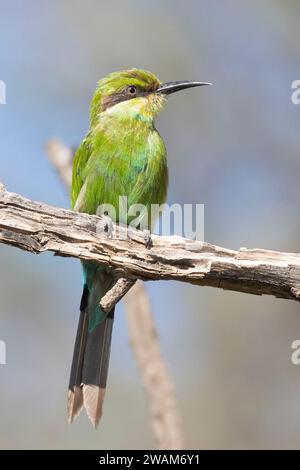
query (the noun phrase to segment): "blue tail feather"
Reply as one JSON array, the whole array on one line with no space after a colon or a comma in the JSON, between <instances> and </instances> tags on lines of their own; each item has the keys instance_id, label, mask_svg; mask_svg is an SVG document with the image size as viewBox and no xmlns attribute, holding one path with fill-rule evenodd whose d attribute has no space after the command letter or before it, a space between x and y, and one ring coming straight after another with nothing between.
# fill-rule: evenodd
<instances>
[{"instance_id":1,"label":"blue tail feather","mask_svg":"<svg viewBox=\"0 0 300 470\"><path fill-rule=\"evenodd\" d=\"M88 261L82 261L83 275L83 283L84 287L83 298L86 289L87 293L87 309L89 322L88 323L88 329L90 333L101 323L106 319L107 315L100 307L100 299L106 294L113 284L113 276L107 272L106 268L94 262Z\"/></svg>"}]
</instances>

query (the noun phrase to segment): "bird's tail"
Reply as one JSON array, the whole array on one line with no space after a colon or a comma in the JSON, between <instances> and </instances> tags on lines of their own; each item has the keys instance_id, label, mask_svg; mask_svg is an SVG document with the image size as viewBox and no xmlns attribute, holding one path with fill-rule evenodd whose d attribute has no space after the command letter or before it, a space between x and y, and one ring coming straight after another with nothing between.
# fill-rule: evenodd
<instances>
[{"instance_id":1,"label":"bird's tail","mask_svg":"<svg viewBox=\"0 0 300 470\"><path fill-rule=\"evenodd\" d=\"M104 268L92 262L83 262L83 279L84 285L80 308L80 316L74 350L70 377L68 397L68 419L71 424L83 406L86 410L87 414L94 426L97 426L101 417L106 385L110 352L111 339L114 315L114 310L107 315L100 308L100 300L111 287L113 283L113 277L106 272Z\"/></svg>"}]
</instances>

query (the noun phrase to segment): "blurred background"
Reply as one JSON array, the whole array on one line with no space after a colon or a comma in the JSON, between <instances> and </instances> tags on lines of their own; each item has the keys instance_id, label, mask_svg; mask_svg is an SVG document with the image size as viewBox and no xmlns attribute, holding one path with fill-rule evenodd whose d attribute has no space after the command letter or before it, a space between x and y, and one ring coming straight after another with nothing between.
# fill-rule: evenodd
<instances>
[{"instance_id":1,"label":"blurred background","mask_svg":"<svg viewBox=\"0 0 300 470\"><path fill-rule=\"evenodd\" d=\"M257 0L194 0L138 0L116 1L86 0L34 1L0 0L0 79L7 83L7 104L0 107L0 179L10 191L58 206L69 207L68 195L45 155L45 143L55 135L67 144L77 146L88 128L89 103L98 79L112 71L133 67L150 69L164 81L185 79L211 81L214 87L173 95L166 110L158 119L157 126L167 144L170 173L169 203L205 203L205 241L233 248L256 247L299 252L300 160L299 107L291 103L291 82L300 78L299 59L299 0ZM234 293L171 282L147 283L154 309L164 355L174 379L188 448L300 448L300 367L291 364L291 342L300 338L300 306L290 301ZM7 344L7 365L0 368L0 448L27 448L138 449L154 447L146 399L137 367L129 345L123 305L118 305L114 330L108 389L103 418L98 430L94 430L83 413L71 428L66 418L66 395L81 292L81 274L78 260L54 257L51 253L36 256L0 244L0 338Z\"/></svg>"}]
</instances>

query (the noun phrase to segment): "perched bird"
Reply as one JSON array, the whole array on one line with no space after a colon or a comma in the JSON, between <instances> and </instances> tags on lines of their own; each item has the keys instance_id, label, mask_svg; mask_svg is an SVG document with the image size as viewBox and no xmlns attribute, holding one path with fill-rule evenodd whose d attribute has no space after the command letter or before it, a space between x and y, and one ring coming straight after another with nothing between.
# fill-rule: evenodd
<instances>
[{"instance_id":1,"label":"perched bird","mask_svg":"<svg viewBox=\"0 0 300 470\"><path fill-rule=\"evenodd\" d=\"M71 197L71 205L74 210L95 215L100 204L111 204L118 214L120 196L127 196L128 208L133 204L142 204L150 210L151 204L162 204L166 200L168 180L168 172L165 145L154 124L154 120L165 104L167 95L180 90L208 84L204 82L179 81L162 84L155 75L147 71L135 69L112 73L100 80L91 103L89 131L78 149L74 158ZM69 422L73 421L83 406L94 426L98 424L101 416L107 378L114 310L107 314L100 308L100 300L115 282L113 272L95 262L83 261L83 291L80 307L80 317L74 351L70 378L68 400L68 412ZM126 216L122 223L128 223L130 219ZM155 220L149 220L152 228ZM117 216L116 222L121 222Z\"/></svg>"}]
</instances>

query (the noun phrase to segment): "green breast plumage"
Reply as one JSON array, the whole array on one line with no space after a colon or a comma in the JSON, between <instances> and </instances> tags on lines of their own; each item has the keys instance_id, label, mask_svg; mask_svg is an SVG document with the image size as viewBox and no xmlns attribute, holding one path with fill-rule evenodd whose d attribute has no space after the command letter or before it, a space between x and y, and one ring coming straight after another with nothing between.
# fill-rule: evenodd
<instances>
[{"instance_id":1,"label":"green breast plumage","mask_svg":"<svg viewBox=\"0 0 300 470\"><path fill-rule=\"evenodd\" d=\"M135 204L141 204L150 209L151 204L160 204L165 202L167 190L168 175L165 144L152 123L137 119L116 120L113 116L107 115L100 119L98 124L87 136L77 151L74 162L73 171L72 198L72 207L79 211L92 214L97 212L98 205L111 204L117 210L117 221L120 221L118 215L120 196L126 196L129 207ZM150 221L152 226L154 221Z\"/></svg>"}]
</instances>

